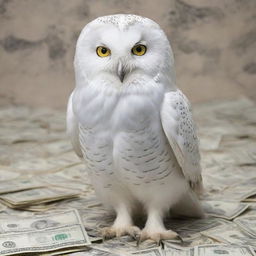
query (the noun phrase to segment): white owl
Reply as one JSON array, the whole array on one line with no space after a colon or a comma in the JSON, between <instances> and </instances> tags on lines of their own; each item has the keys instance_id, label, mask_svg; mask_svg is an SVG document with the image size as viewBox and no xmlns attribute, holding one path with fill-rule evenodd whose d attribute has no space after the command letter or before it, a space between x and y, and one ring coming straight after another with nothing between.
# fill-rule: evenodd
<instances>
[{"instance_id":1,"label":"white owl","mask_svg":"<svg viewBox=\"0 0 256 256\"><path fill-rule=\"evenodd\" d=\"M168 212L187 216L202 217L203 213L195 192L201 189L202 185L198 140L189 102L182 92L176 87L173 54L166 35L154 21L140 16L119 14L111 16L100 17L86 25L80 35L77 43L74 63L76 79L76 86L69 99L67 114L67 129L76 153L83 158L91 177L91 180L97 194L105 204L115 210L116 218L112 227L103 229L103 236L108 237L126 235L139 236L140 240L151 239L156 241L175 238L178 234L171 230L166 230L163 219ZM147 215L147 220L142 231L133 224L133 213L144 211Z\"/></svg>"}]
</instances>

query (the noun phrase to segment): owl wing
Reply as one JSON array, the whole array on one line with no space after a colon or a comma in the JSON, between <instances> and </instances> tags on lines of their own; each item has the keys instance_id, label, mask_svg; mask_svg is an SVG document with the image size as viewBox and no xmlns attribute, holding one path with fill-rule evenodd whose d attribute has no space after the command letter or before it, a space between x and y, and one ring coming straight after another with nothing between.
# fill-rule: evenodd
<instances>
[{"instance_id":1,"label":"owl wing","mask_svg":"<svg viewBox=\"0 0 256 256\"><path fill-rule=\"evenodd\" d=\"M169 142L186 179L187 179L193 189L197 192L201 192L202 188L202 182L200 161L199 144L198 137L197 137L195 124L192 117L191 107L189 102L185 95L179 90L168 92L165 94L161 111L161 118L163 129Z\"/></svg>"},{"instance_id":2,"label":"owl wing","mask_svg":"<svg viewBox=\"0 0 256 256\"><path fill-rule=\"evenodd\" d=\"M68 101L67 114L66 123L67 129L67 133L71 140L72 145L77 155L82 158L82 152L80 147L79 136L79 128L77 119L73 111L73 101L72 103L73 93L75 92L72 92L70 96Z\"/></svg>"}]
</instances>

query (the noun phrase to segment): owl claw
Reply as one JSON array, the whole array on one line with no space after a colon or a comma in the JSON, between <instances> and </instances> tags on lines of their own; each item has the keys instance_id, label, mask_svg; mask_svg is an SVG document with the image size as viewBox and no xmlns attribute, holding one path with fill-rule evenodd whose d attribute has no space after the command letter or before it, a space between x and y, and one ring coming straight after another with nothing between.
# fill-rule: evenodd
<instances>
[{"instance_id":1,"label":"owl claw","mask_svg":"<svg viewBox=\"0 0 256 256\"><path fill-rule=\"evenodd\" d=\"M111 227L107 227L102 229L101 233L102 233L103 240L110 239L116 237L120 237L125 235L129 235L133 237L136 241L138 236L139 238L140 236L141 230L137 227L136 226L118 227L113 226Z\"/></svg>"},{"instance_id":2,"label":"owl claw","mask_svg":"<svg viewBox=\"0 0 256 256\"><path fill-rule=\"evenodd\" d=\"M111 227L105 227L107 228L103 228L101 231L102 237L103 237L103 241L107 240L108 239L113 238L115 236L113 231Z\"/></svg>"},{"instance_id":3,"label":"owl claw","mask_svg":"<svg viewBox=\"0 0 256 256\"><path fill-rule=\"evenodd\" d=\"M178 233L176 238L182 242L183 244L184 241L180 235Z\"/></svg>"},{"instance_id":4,"label":"owl claw","mask_svg":"<svg viewBox=\"0 0 256 256\"><path fill-rule=\"evenodd\" d=\"M139 244L144 241L148 239L150 239L156 242L158 246L161 242L163 240L167 240L178 239L182 241L183 241L181 237L175 232L171 230L165 230L158 232L148 232L147 230L143 230L141 234L140 240L138 244Z\"/></svg>"}]
</instances>

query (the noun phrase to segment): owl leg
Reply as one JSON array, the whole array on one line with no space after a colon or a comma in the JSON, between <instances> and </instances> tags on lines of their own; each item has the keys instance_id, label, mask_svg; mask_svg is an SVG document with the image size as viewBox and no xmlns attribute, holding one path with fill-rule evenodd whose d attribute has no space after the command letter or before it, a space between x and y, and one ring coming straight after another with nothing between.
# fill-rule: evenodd
<instances>
[{"instance_id":1,"label":"owl leg","mask_svg":"<svg viewBox=\"0 0 256 256\"><path fill-rule=\"evenodd\" d=\"M153 240L159 244L161 240L165 240L179 238L179 235L175 232L171 230L166 230L166 229L163 222L164 212L165 211L158 209L160 208L153 207L148 210L148 216L145 227L142 231L140 239L140 241L145 241L143 240L149 239Z\"/></svg>"},{"instance_id":2,"label":"owl leg","mask_svg":"<svg viewBox=\"0 0 256 256\"><path fill-rule=\"evenodd\" d=\"M129 235L137 239L141 231L138 227L133 225L133 223L130 211L125 205L118 205L120 206L115 209L117 214L117 215L113 225L110 227L103 228L102 231L103 238L109 238L118 237L126 235Z\"/></svg>"}]
</instances>

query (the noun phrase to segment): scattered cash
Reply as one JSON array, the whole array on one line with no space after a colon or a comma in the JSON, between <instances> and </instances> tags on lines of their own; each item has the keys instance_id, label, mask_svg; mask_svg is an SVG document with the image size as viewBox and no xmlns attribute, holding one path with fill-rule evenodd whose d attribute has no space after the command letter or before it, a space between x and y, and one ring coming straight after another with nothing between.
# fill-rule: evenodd
<instances>
[{"instance_id":1,"label":"scattered cash","mask_svg":"<svg viewBox=\"0 0 256 256\"><path fill-rule=\"evenodd\" d=\"M129 256L134 255L157 256L180 256L255 255L256 243L256 178L255 174L256 158L256 104L245 98L241 100L202 104L194 107L194 115L197 120L199 136L201 140L202 163L205 192L202 196L202 203L208 217L204 219L179 219L167 218L165 224L167 228L176 231L184 241L172 240L162 241L160 248L154 241L148 240L144 241L137 245L137 241L129 236L102 241L101 228L112 225L115 218L115 213L107 211L95 195L85 166L72 150L72 146L67 138L65 128L65 113L58 111L34 109L23 107L4 107L0 109L0 227L0 255L20 255L51 256L55 255L78 256ZM141 219L138 224L143 227L145 220Z\"/></svg>"},{"instance_id":2,"label":"scattered cash","mask_svg":"<svg viewBox=\"0 0 256 256\"><path fill-rule=\"evenodd\" d=\"M217 227L217 228L202 232L202 234L209 237L214 239L219 242L232 244L241 245L246 245L251 246L256 250L256 238L240 230L237 226L233 225L222 225L224 226Z\"/></svg>"},{"instance_id":3,"label":"scattered cash","mask_svg":"<svg viewBox=\"0 0 256 256\"><path fill-rule=\"evenodd\" d=\"M177 225L178 223L176 222L176 227L172 224L170 226L179 234L183 241L189 241L196 238L200 236L203 231L227 224L228 222L222 219L210 218L207 218L203 219L192 219L189 221L183 223L183 221L179 221L181 225L182 226Z\"/></svg>"},{"instance_id":4,"label":"scattered cash","mask_svg":"<svg viewBox=\"0 0 256 256\"><path fill-rule=\"evenodd\" d=\"M67 251L81 250L83 246L92 244L84 228L77 210L73 209L70 209L65 211L26 217L12 216L0 216L0 255L9 255L25 253L32 253L48 251L57 251L61 250L62 253Z\"/></svg>"},{"instance_id":5,"label":"scattered cash","mask_svg":"<svg viewBox=\"0 0 256 256\"><path fill-rule=\"evenodd\" d=\"M194 253L194 248L186 248L179 246L167 243L165 243L164 255L167 256L192 256L196 255Z\"/></svg>"},{"instance_id":6,"label":"scattered cash","mask_svg":"<svg viewBox=\"0 0 256 256\"><path fill-rule=\"evenodd\" d=\"M195 255L198 256L203 256L207 255L212 256L226 255L237 256L242 256L240 255L247 256L252 256L256 255L254 252L252 247L248 246L244 246L228 245L212 244L214 245L205 245L199 246L195 248Z\"/></svg>"},{"instance_id":7,"label":"scattered cash","mask_svg":"<svg viewBox=\"0 0 256 256\"><path fill-rule=\"evenodd\" d=\"M242 201L254 195L256 195L256 187L254 186L241 186L237 185L228 188L222 191L222 193L216 195L216 199L224 199L234 201Z\"/></svg>"},{"instance_id":8,"label":"scattered cash","mask_svg":"<svg viewBox=\"0 0 256 256\"><path fill-rule=\"evenodd\" d=\"M23 253L29 253L54 251L66 248L70 249L71 248L81 247L90 244L90 241L87 239L85 231L81 224L74 224L61 227L45 229L46 230L33 231L4 234L0 235L0 255L12 255L16 254L20 255Z\"/></svg>"},{"instance_id":9,"label":"scattered cash","mask_svg":"<svg viewBox=\"0 0 256 256\"><path fill-rule=\"evenodd\" d=\"M256 238L256 215L251 215L249 216L245 216L236 218L234 221L242 230L248 233Z\"/></svg>"},{"instance_id":10,"label":"scattered cash","mask_svg":"<svg viewBox=\"0 0 256 256\"><path fill-rule=\"evenodd\" d=\"M152 256L163 256L163 254L160 248L152 248L154 249L141 250L137 252L132 253L132 255L137 255ZM166 253L165 255L167 255Z\"/></svg>"},{"instance_id":11,"label":"scattered cash","mask_svg":"<svg viewBox=\"0 0 256 256\"><path fill-rule=\"evenodd\" d=\"M239 215L246 210L249 206L248 204L238 203L240 202L222 201L204 201L206 200L202 201L202 205L204 209L207 214L215 217L219 217L224 219L231 220L238 216Z\"/></svg>"}]
</instances>

